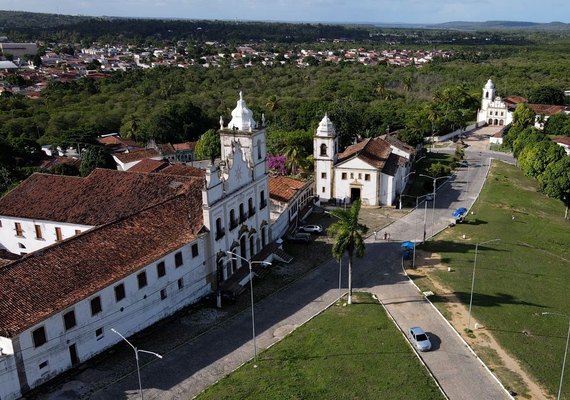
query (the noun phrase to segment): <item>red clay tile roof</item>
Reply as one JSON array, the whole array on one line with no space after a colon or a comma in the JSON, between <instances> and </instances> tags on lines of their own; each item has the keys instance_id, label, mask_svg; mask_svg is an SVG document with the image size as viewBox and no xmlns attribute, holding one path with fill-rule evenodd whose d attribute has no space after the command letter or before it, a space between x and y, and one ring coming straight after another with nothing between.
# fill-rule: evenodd
<instances>
[{"instance_id":1,"label":"red clay tile roof","mask_svg":"<svg viewBox=\"0 0 570 400\"><path fill-rule=\"evenodd\" d=\"M182 164L171 164L157 173L172 175L200 177L205 177L205 170L201 169L195 167Z\"/></svg>"},{"instance_id":2,"label":"red clay tile roof","mask_svg":"<svg viewBox=\"0 0 570 400\"><path fill-rule=\"evenodd\" d=\"M107 145L118 145L131 146L136 147L136 142L130 139L124 139L120 137L116 136L108 136L101 138L97 139L100 144Z\"/></svg>"},{"instance_id":3,"label":"red clay tile roof","mask_svg":"<svg viewBox=\"0 0 570 400\"><path fill-rule=\"evenodd\" d=\"M561 144L568 146L570 146L570 137L566 136L560 136L550 139L556 143Z\"/></svg>"},{"instance_id":4,"label":"red clay tile roof","mask_svg":"<svg viewBox=\"0 0 570 400\"><path fill-rule=\"evenodd\" d=\"M0 199L0 215L95 226L105 224L135 213L145 208L158 204L179 194L187 192L193 183L192 177L175 175L133 173L106 169L96 169L86 178L73 177L35 173Z\"/></svg>"},{"instance_id":5,"label":"red clay tile roof","mask_svg":"<svg viewBox=\"0 0 570 400\"><path fill-rule=\"evenodd\" d=\"M154 173L159 171L163 169L168 166L169 166L169 162L150 159L144 159L129 169L128 172L135 172Z\"/></svg>"},{"instance_id":6,"label":"red clay tile roof","mask_svg":"<svg viewBox=\"0 0 570 400\"><path fill-rule=\"evenodd\" d=\"M195 147L197 142L195 141L193 142L189 142L179 143L173 144L174 149L177 151L194 150Z\"/></svg>"},{"instance_id":7,"label":"red clay tile roof","mask_svg":"<svg viewBox=\"0 0 570 400\"><path fill-rule=\"evenodd\" d=\"M201 190L202 184L201 179L194 179L190 186L188 195L180 195L131 216L89 231L25 256L19 260L0 268L0 286L2 290L2 300L0 304L0 336L13 337L54 314L92 295L161 258L195 239L203 225Z\"/></svg>"},{"instance_id":8,"label":"red clay tile roof","mask_svg":"<svg viewBox=\"0 0 570 400\"><path fill-rule=\"evenodd\" d=\"M290 177L282 176L270 176L268 181L269 187L269 197L274 200L282 202L288 202L294 198L298 191L304 187L307 183Z\"/></svg>"},{"instance_id":9,"label":"red clay tile roof","mask_svg":"<svg viewBox=\"0 0 570 400\"><path fill-rule=\"evenodd\" d=\"M359 158L378 169L382 169L391 153L391 148L389 144L378 136L377 138L367 139L362 142L356 144L348 147L343 153L339 154L339 161L344 161L354 156Z\"/></svg>"},{"instance_id":10,"label":"red clay tile roof","mask_svg":"<svg viewBox=\"0 0 570 400\"><path fill-rule=\"evenodd\" d=\"M174 147L169 143L165 143L167 144L158 144L157 146L162 154L174 154L176 151Z\"/></svg>"},{"instance_id":11,"label":"red clay tile roof","mask_svg":"<svg viewBox=\"0 0 570 400\"><path fill-rule=\"evenodd\" d=\"M414 147L407 144L398 139L397 135L391 134L386 134L379 137L384 140L390 144L392 146L398 149L408 153L411 155L415 154L416 151Z\"/></svg>"},{"instance_id":12,"label":"red clay tile roof","mask_svg":"<svg viewBox=\"0 0 570 400\"><path fill-rule=\"evenodd\" d=\"M540 115L542 114L546 116L550 116L560 112L562 112L568 109L568 107L564 106L556 105L534 104L528 104L526 105L536 113L534 114Z\"/></svg>"},{"instance_id":13,"label":"red clay tile roof","mask_svg":"<svg viewBox=\"0 0 570 400\"><path fill-rule=\"evenodd\" d=\"M519 103L527 103L528 100L526 98L519 96L514 95L512 96L508 96L504 98L501 99L501 100L509 105L515 105Z\"/></svg>"},{"instance_id":14,"label":"red clay tile roof","mask_svg":"<svg viewBox=\"0 0 570 400\"><path fill-rule=\"evenodd\" d=\"M127 163L145 159L148 158L153 158L162 157L158 151L154 149L144 149L140 150L132 151L127 153L115 154L115 157L119 159L123 163Z\"/></svg>"}]
</instances>

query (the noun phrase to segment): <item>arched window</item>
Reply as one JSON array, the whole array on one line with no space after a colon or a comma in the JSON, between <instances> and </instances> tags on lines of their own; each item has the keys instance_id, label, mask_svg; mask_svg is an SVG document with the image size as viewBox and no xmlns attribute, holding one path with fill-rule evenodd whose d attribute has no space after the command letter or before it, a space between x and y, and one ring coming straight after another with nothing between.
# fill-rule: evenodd
<instances>
[{"instance_id":1,"label":"arched window","mask_svg":"<svg viewBox=\"0 0 570 400\"><path fill-rule=\"evenodd\" d=\"M326 144L322 143L324 144L321 144L320 149L320 156L327 156L327 148Z\"/></svg>"},{"instance_id":2,"label":"arched window","mask_svg":"<svg viewBox=\"0 0 570 400\"><path fill-rule=\"evenodd\" d=\"M489 97L489 92L485 92L485 98L488 99Z\"/></svg>"},{"instance_id":3,"label":"arched window","mask_svg":"<svg viewBox=\"0 0 570 400\"><path fill-rule=\"evenodd\" d=\"M491 119L489 119L488 124L491 125L493 124L493 120Z\"/></svg>"},{"instance_id":4,"label":"arched window","mask_svg":"<svg viewBox=\"0 0 570 400\"><path fill-rule=\"evenodd\" d=\"M498 125L498 121L496 118L494 121L494 125Z\"/></svg>"},{"instance_id":5,"label":"arched window","mask_svg":"<svg viewBox=\"0 0 570 400\"><path fill-rule=\"evenodd\" d=\"M503 120L499 120L499 125L502 126L503 124Z\"/></svg>"}]
</instances>

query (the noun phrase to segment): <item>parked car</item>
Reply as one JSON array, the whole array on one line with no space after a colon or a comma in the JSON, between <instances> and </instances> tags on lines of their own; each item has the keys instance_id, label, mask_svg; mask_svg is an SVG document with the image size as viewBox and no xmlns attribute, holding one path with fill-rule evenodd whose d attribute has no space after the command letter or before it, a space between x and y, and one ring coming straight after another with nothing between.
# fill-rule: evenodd
<instances>
[{"instance_id":1,"label":"parked car","mask_svg":"<svg viewBox=\"0 0 570 400\"><path fill-rule=\"evenodd\" d=\"M412 342L416 349L420 351L429 351L431 348L431 344L430 340L428 336L421 327L416 326L409 329L409 335Z\"/></svg>"},{"instance_id":2,"label":"parked car","mask_svg":"<svg viewBox=\"0 0 570 400\"><path fill-rule=\"evenodd\" d=\"M324 231L322 226L318 225L305 225L300 227L297 229L301 232L312 233L321 233Z\"/></svg>"},{"instance_id":3,"label":"parked car","mask_svg":"<svg viewBox=\"0 0 570 400\"><path fill-rule=\"evenodd\" d=\"M309 243L311 239L311 235L308 233L299 233L299 232L287 236L286 239L292 242L309 244L307 243Z\"/></svg>"}]
</instances>

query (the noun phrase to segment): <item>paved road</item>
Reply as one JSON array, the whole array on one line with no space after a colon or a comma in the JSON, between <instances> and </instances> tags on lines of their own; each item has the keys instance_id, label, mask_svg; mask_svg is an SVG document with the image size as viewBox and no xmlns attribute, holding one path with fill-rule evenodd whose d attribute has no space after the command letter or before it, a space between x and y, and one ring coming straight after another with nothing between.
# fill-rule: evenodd
<instances>
[{"instance_id":1,"label":"paved road","mask_svg":"<svg viewBox=\"0 0 570 400\"><path fill-rule=\"evenodd\" d=\"M354 269L354 286L371 291L379 297L402 329L418 323L429 332L434 341L434 351L420 354L450 399L506 399L511 398L492 375L473 354L459 336L434 307L425 300L401 270L399 240L421 240L425 220L428 237L449 224L451 210L460 206L469 207L475 200L485 179L489 164L488 154L483 147L481 159L477 148L467 153L469 166L462 169L438 191L434 209L431 202L428 209L421 206L385 229L391 234L391 242L375 241L369 237L366 257L358 261L358 267ZM189 399L252 358L253 350L250 310L246 310L195 339L164 355L164 359L145 365L141 370L145 399ZM330 260L293 284L256 304L255 311L258 350L266 348L334 302L338 297L338 264ZM138 381L135 372L129 376L92 395L91 399L138 399ZM61 392L52 399L71 398ZM258 359L259 368L263 368L263 359ZM377 237L383 237L383 230Z\"/></svg>"}]
</instances>

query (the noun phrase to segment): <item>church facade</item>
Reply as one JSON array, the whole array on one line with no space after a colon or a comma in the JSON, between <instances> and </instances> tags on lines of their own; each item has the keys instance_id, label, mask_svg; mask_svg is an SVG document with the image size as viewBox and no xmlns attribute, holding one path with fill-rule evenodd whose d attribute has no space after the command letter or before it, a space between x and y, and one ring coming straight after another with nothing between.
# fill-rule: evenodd
<instances>
[{"instance_id":1,"label":"church facade","mask_svg":"<svg viewBox=\"0 0 570 400\"><path fill-rule=\"evenodd\" d=\"M318 126L314 138L315 178L315 195L318 195L321 202L332 202L336 204L347 204L361 198L363 205L376 206L382 205L389 206L395 205L396 199L403 191L407 183L415 153L414 149L390 135L367 139L346 148L343 152L339 152L338 139L334 126L326 114Z\"/></svg>"}]
</instances>

